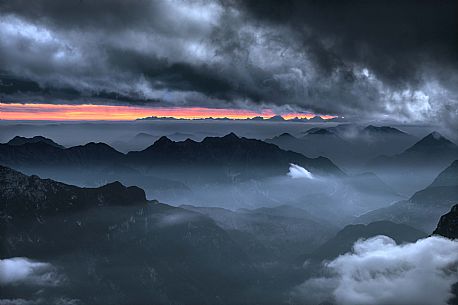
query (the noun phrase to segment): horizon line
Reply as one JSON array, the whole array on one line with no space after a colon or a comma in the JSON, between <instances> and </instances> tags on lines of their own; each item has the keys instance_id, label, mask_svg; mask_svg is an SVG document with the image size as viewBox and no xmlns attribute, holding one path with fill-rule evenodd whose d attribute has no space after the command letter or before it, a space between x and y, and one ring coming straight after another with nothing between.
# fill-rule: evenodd
<instances>
[{"instance_id":1,"label":"horizon line","mask_svg":"<svg viewBox=\"0 0 458 305\"><path fill-rule=\"evenodd\" d=\"M262 120L268 120L274 117L280 117L286 121L291 121L295 119L304 120L308 120L318 117L327 120L338 117L331 115L316 114L308 112L297 112L277 113L270 109L265 109L258 111L246 109L217 108L197 107L153 107L118 105L78 104L56 104L34 103L0 103L0 120L7 121L129 121L154 119L163 120L171 119L180 120L203 120L207 119L222 120L250 120L258 118L262 118Z\"/></svg>"}]
</instances>

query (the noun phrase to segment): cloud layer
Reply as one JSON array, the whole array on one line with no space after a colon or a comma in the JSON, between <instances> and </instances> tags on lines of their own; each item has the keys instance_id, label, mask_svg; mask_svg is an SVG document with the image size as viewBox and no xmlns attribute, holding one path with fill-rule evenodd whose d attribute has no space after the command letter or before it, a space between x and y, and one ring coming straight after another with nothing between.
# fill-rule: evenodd
<instances>
[{"instance_id":1,"label":"cloud layer","mask_svg":"<svg viewBox=\"0 0 458 305\"><path fill-rule=\"evenodd\" d=\"M457 113L458 23L456 1L412 1L373 3L362 1L342 1L331 4L312 1L205 1L66 1L38 0L31 4L27 1L0 1L0 97L6 101L29 101L79 103L126 103L168 106L197 106L253 108L268 107L278 111L300 111L367 118L390 118L407 121L442 121L450 126L456 126Z\"/></svg>"},{"instance_id":2,"label":"cloud layer","mask_svg":"<svg viewBox=\"0 0 458 305\"><path fill-rule=\"evenodd\" d=\"M61 279L50 264L31 260L27 258L17 257L0 260L0 285L16 285L20 284L53 286L58 285Z\"/></svg>"},{"instance_id":3,"label":"cloud layer","mask_svg":"<svg viewBox=\"0 0 458 305\"><path fill-rule=\"evenodd\" d=\"M439 237L431 237L420 240L413 244L397 245L391 238L384 236L378 236L373 238L356 242L352 253L345 254L326 264L328 276L309 280L296 289L297 296L311 303L327 300L331 294L335 302L340 305L390 305L394 304L401 305L445 305L452 296L451 291L451 286L458 281L458 242Z\"/></svg>"}]
</instances>

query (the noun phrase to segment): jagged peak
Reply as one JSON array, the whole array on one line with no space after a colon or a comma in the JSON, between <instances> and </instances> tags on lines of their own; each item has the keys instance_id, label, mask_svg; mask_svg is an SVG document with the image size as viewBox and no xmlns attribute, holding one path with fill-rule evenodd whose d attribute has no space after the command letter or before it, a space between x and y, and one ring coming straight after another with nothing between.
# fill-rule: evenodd
<instances>
[{"instance_id":1,"label":"jagged peak","mask_svg":"<svg viewBox=\"0 0 458 305\"><path fill-rule=\"evenodd\" d=\"M436 131L434 131L429 134L416 143L415 145L425 143L441 143L454 144L451 141L438 132Z\"/></svg>"},{"instance_id":2,"label":"jagged peak","mask_svg":"<svg viewBox=\"0 0 458 305\"><path fill-rule=\"evenodd\" d=\"M166 136L161 136L158 140L154 142L153 146L160 146L167 145L175 142L173 142L173 141Z\"/></svg>"},{"instance_id":3,"label":"jagged peak","mask_svg":"<svg viewBox=\"0 0 458 305\"><path fill-rule=\"evenodd\" d=\"M222 137L222 139L229 140L238 140L239 138L234 132L230 132L230 133Z\"/></svg>"}]
</instances>

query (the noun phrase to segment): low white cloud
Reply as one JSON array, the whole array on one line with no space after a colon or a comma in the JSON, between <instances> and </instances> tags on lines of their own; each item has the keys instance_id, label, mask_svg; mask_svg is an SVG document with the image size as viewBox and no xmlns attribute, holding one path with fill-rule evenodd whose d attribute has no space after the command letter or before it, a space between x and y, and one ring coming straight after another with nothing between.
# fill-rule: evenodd
<instances>
[{"instance_id":1,"label":"low white cloud","mask_svg":"<svg viewBox=\"0 0 458 305\"><path fill-rule=\"evenodd\" d=\"M289 172L286 174L290 177L294 179L299 178L303 178L312 179L314 178L311 172L310 172L304 168L298 165L291 163L289 168Z\"/></svg>"},{"instance_id":2,"label":"low white cloud","mask_svg":"<svg viewBox=\"0 0 458 305\"><path fill-rule=\"evenodd\" d=\"M47 263L34 261L27 258L19 257L4 259L0 260L0 285L8 285L25 284L53 286L58 285L62 279L55 271L55 269L51 264Z\"/></svg>"},{"instance_id":3,"label":"low white cloud","mask_svg":"<svg viewBox=\"0 0 458 305\"><path fill-rule=\"evenodd\" d=\"M426 238L410 244L397 245L393 239L385 236L379 236L364 240L359 240L354 244L353 251L325 264L325 271L329 275L310 279L295 289L294 294L306 304L327 301L342 305L445 305L452 296L451 291L451 286L458 281L458 242L435 236Z\"/></svg>"}]
</instances>

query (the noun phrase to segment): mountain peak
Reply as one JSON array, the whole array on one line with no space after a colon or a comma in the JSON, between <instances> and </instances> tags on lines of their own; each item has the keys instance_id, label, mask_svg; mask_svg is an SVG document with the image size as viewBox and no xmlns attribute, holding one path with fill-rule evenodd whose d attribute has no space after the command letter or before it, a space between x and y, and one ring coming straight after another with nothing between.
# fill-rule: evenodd
<instances>
[{"instance_id":1,"label":"mountain peak","mask_svg":"<svg viewBox=\"0 0 458 305\"><path fill-rule=\"evenodd\" d=\"M163 146L168 145L172 143L173 143L173 141L169 139L169 138L165 136L162 136L152 145L157 146Z\"/></svg>"},{"instance_id":2,"label":"mountain peak","mask_svg":"<svg viewBox=\"0 0 458 305\"><path fill-rule=\"evenodd\" d=\"M233 132L230 133L222 137L222 139L229 140L237 140L240 138Z\"/></svg>"},{"instance_id":3,"label":"mountain peak","mask_svg":"<svg viewBox=\"0 0 458 305\"><path fill-rule=\"evenodd\" d=\"M91 142L84 144L85 145L71 147L70 149L84 149L90 151L110 152L115 152L119 153L118 151L109 145L105 143L101 142Z\"/></svg>"},{"instance_id":4,"label":"mountain peak","mask_svg":"<svg viewBox=\"0 0 458 305\"><path fill-rule=\"evenodd\" d=\"M434 131L423 138L412 146L406 151L422 151L434 149L449 148L458 148L455 144L443 136L438 132Z\"/></svg>"},{"instance_id":5,"label":"mountain peak","mask_svg":"<svg viewBox=\"0 0 458 305\"><path fill-rule=\"evenodd\" d=\"M327 121L320 116L314 116L314 117L309 119L310 122L324 122Z\"/></svg>"},{"instance_id":6,"label":"mountain peak","mask_svg":"<svg viewBox=\"0 0 458 305\"><path fill-rule=\"evenodd\" d=\"M55 147L60 148L64 148L64 147L58 144L51 139L41 136L35 136L30 138L19 136L15 136L14 138L7 142L8 145L19 146L19 145L28 144L33 144L42 142Z\"/></svg>"},{"instance_id":7,"label":"mountain peak","mask_svg":"<svg viewBox=\"0 0 458 305\"><path fill-rule=\"evenodd\" d=\"M285 119L280 115L277 115L273 116L267 119L267 120L274 121L285 121Z\"/></svg>"}]
</instances>

